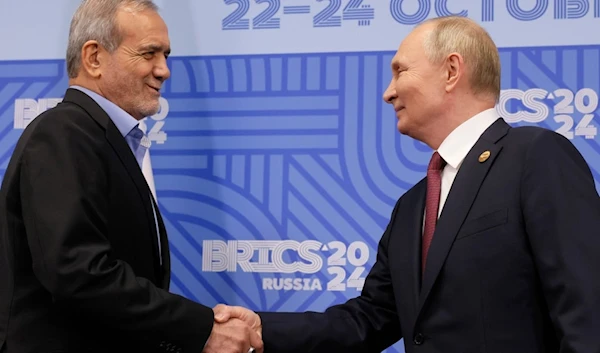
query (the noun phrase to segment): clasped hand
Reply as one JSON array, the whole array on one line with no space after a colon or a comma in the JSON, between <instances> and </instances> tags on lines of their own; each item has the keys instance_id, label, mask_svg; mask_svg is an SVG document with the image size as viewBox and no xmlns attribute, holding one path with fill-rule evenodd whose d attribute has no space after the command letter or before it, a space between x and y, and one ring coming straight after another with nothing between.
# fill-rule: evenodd
<instances>
[{"instance_id":1,"label":"clasped hand","mask_svg":"<svg viewBox=\"0 0 600 353\"><path fill-rule=\"evenodd\" d=\"M215 318L215 322L211 334L202 353L246 353L253 347L255 353L263 353L262 330L262 326L260 318L257 314L250 310L239 306L230 306L219 304L213 308Z\"/></svg>"}]
</instances>

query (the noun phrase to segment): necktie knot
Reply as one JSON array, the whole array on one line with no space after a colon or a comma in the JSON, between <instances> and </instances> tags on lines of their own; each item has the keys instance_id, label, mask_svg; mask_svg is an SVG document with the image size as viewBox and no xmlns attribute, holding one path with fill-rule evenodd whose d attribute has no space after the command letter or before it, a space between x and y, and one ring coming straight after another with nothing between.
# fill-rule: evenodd
<instances>
[{"instance_id":1,"label":"necktie knot","mask_svg":"<svg viewBox=\"0 0 600 353\"><path fill-rule=\"evenodd\" d=\"M428 167L428 171L441 171L445 165L446 164L445 162L438 152L434 152L430 160Z\"/></svg>"},{"instance_id":2,"label":"necktie knot","mask_svg":"<svg viewBox=\"0 0 600 353\"><path fill-rule=\"evenodd\" d=\"M138 141L140 147L143 147L143 149L147 149L151 146L151 142L147 135L140 129L141 128L137 126L132 129L132 130L130 134L134 139Z\"/></svg>"},{"instance_id":3,"label":"necktie knot","mask_svg":"<svg viewBox=\"0 0 600 353\"><path fill-rule=\"evenodd\" d=\"M126 138L139 165L142 167L144 157L151 144L150 140L137 125L129 132Z\"/></svg>"}]
</instances>

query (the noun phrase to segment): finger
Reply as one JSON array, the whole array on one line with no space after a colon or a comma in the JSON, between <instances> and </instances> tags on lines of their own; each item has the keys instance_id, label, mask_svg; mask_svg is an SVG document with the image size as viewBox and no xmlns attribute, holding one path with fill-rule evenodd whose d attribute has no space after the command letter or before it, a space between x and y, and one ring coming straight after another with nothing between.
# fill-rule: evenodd
<instances>
[{"instance_id":1,"label":"finger","mask_svg":"<svg viewBox=\"0 0 600 353\"><path fill-rule=\"evenodd\" d=\"M255 319L255 322L251 325L250 325L254 332L262 339L262 326L259 320L258 323Z\"/></svg>"},{"instance_id":2,"label":"finger","mask_svg":"<svg viewBox=\"0 0 600 353\"><path fill-rule=\"evenodd\" d=\"M250 330L249 339L250 337L250 345L257 351L262 351L263 349L263 342L261 337L256 331L252 330Z\"/></svg>"}]
</instances>

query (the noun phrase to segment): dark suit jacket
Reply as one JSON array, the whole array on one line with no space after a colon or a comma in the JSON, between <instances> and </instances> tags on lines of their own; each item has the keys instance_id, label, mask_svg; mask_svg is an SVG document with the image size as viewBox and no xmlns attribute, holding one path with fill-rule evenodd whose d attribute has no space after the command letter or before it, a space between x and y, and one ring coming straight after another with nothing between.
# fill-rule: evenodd
<instances>
[{"instance_id":1,"label":"dark suit jacket","mask_svg":"<svg viewBox=\"0 0 600 353\"><path fill-rule=\"evenodd\" d=\"M211 309L169 292L170 270L168 242L164 225L156 206L160 232L163 266L159 263L158 242L149 188L131 150L106 113L88 96L78 90L68 89L62 103L37 117L24 131L14 151L2 184L0 200L0 346L5 345L6 353L53 352L145 352L177 350L200 352L212 329L213 313Z\"/></svg>"},{"instance_id":2,"label":"dark suit jacket","mask_svg":"<svg viewBox=\"0 0 600 353\"><path fill-rule=\"evenodd\" d=\"M330 308L324 313L261 313L266 353L292 352L379 352L404 337L407 353L537 353L558 352L599 353L600 347L600 202L589 167L571 143L556 133L536 127L511 128L500 118L482 136L466 157L456 177L438 222L428 257L426 271L421 282L420 255L426 180L422 180L399 199L394 209L388 226L380 241L376 261L366 280L360 297ZM480 163L477 158L486 150L491 152L489 159Z\"/></svg>"}]
</instances>

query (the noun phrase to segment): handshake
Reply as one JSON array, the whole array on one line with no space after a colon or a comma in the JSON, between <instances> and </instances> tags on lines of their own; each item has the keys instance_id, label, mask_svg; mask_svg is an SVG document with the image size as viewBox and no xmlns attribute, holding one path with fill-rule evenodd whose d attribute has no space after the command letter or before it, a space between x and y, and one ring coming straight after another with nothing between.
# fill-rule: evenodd
<instances>
[{"instance_id":1,"label":"handshake","mask_svg":"<svg viewBox=\"0 0 600 353\"><path fill-rule=\"evenodd\" d=\"M263 353L262 328L261 320L259 315L248 309L237 306L228 306L221 304L217 304L213 309L215 317L215 322L212 331L202 353L247 353L252 352L259 353Z\"/></svg>"}]
</instances>

